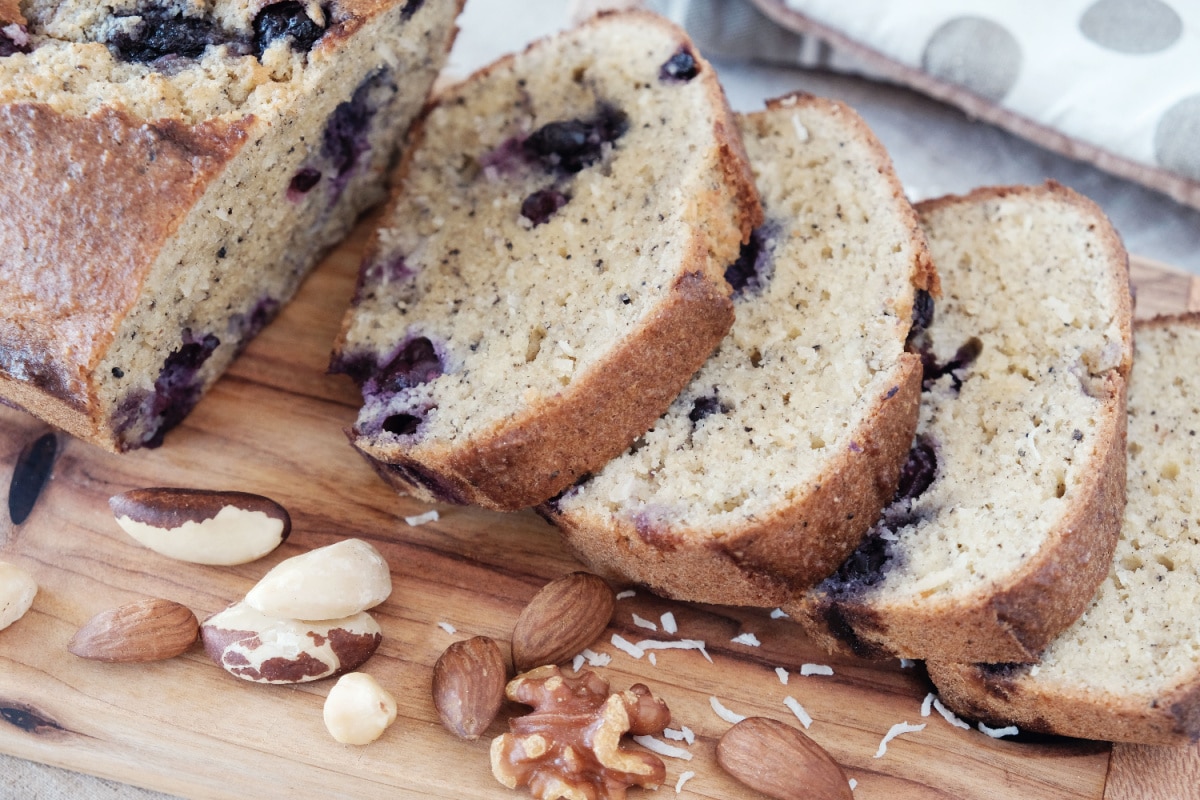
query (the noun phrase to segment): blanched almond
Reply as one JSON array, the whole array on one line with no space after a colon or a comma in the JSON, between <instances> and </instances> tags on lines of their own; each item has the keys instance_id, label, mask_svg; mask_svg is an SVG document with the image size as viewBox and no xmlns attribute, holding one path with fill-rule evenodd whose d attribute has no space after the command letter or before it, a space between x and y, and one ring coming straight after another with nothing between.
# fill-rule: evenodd
<instances>
[{"instance_id":1,"label":"blanched almond","mask_svg":"<svg viewBox=\"0 0 1200 800\"><path fill-rule=\"evenodd\" d=\"M23 616L31 606L37 591L37 584L29 574L20 568L8 562L0 562L0 630L5 629Z\"/></svg>"}]
</instances>

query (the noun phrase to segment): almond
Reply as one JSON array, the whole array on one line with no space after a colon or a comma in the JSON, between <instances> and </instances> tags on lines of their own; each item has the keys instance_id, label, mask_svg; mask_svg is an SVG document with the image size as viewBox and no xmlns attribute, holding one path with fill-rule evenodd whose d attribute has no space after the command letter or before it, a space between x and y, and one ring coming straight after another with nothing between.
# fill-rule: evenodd
<instances>
[{"instance_id":1,"label":"almond","mask_svg":"<svg viewBox=\"0 0 1200 800\"><path fill-rule=\"evenodd\" d=\"M615 594L603 579L586 572L574 572L548 584L534 596L518 618L512 636L513 661L517 671L522 672L540 666L559 663L573 657L596 640L609 624L615 605Z\"/></svg>"},{"instance_id":2,"label":"almond","mask_svg":"<svg viewBox=\"0 0 1200 800\"><path fill-rule=\"evenodd\" d=\"M717 761L734 779L776 800L852 800L853 795L846 777L841 768L825 750L800 730L776 720L751 716L731 727L720 739L717 746Z\"/></svg>"},{"instance_id":3,"label":"almond","mask_svg":"<svg viewBox=\"0 0 1200 800\"><path fill-rule=\"evenodd\" d=\"M161 599L149 599L125 605L96 615L77 632L68 644L69 652L82 658L107 662L147 662L167 659L182 654L196 641L200 624L191 610L177 603Z\"/></svg>"},{"instance_id":4,"label":"almond","mask_svg":"<svg viewBox=\"0 0 1200 800\"><path fill-rule=\"evenodd\" d=\"M475 740L487 729L497 714L503 700L507 678L505 661L497 643L488 637L479 636L449 645L435 663L433 675L433 700L442 724L451 732L463 739Z\"/></svg>"}]
</instances>

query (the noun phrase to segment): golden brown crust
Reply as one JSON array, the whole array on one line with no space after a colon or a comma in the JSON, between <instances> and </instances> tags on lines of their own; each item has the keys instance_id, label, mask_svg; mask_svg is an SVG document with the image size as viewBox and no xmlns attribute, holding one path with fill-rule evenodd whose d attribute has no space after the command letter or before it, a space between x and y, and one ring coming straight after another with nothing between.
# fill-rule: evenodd
<instances>
[{"instance_id":1,"label":"golden brown crust","mask_svg":"<svg viewBox=\"0 0 1200 800\"><path fill-rule=\"evenodd\" d=\"M1140 695L1116 696L1110 693L1099 695L1075 687L1051 685L1029 678L1028 668L989 667L976 664L962 664L934 661L927 664L930 677L934 682L944 703L961 715L995 726L1017 725L1021 730L1093 739L1157 745L1185 745L1200 740L1200 676L1190 675L1164 696L1148 697Z\"/></svg>"},{"instance_id":2,"label":"golden brown crust","mask_svg":"<svg viewBox=\"0 0 1200 800\"><path fill-rule=\"evenodd\" d=\"M20 10L18 0L0 0L0 26L11 24L25 25L27 22Z\"/></svg>"},{"instance_id":3,"label":"golden brown crust","mask_svg":"<svg viewBox=\"0 0 1200 800\"><path fill-rule=\"evenodd\" d=\"M1117 317L1124 354L1117 367L1092 388L1104 398L1095 439L1098 443L1095 468L1086 474L1077 502L1050 533L1045 544L999 587L987 584L968 596L937 602L875 603L870 596L833 598L819 590L800 596L787 608L807 632L830 652L876 657L934 658L964 662L1016 663L1034 661L1052 638L1081 615L1107 573L1119 534L1125 499L1126 380L1132 365L1131 300L1126 293L1117 292ZM922 217L944 207L1016 195L1049 195L1081 207L1098 222L1100 238L1116 271L1116 286L1128 286L1128 259L1121 242L1101 212L1091 201L1051 181L1043 187L987 187L961 197L950 196L918 204L917 211Z\"/></svg>"},{"instance_id":4,"label":"golden brown crust","mask_svg":"<svg viewBox=\"0 0 1200 800\"><path fill-rule=\"evenodd\" d=\"M87 119L60 115L40 104L13 104L0 107L0 169L8 178L0 186L0 251L6 254L0 277L0 303L11 312L0 319L0 376L28 388L11 394L17 403L77 434L95 430L99 423L91 374L138 294L138 289L164 242L174 233L197 198L245 142L253 117L231 124L207 123L190 129L172 121L146 122L106 107Z\"/></svg>"}]
</instances>

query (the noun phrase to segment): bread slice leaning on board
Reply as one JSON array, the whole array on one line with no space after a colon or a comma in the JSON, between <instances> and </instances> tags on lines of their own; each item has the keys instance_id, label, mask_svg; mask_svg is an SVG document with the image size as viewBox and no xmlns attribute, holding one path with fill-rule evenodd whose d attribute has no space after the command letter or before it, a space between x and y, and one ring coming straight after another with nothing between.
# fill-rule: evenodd
<instances>
[{"instance_id":1,"label":"bread slice leaning on board","mask_svg":"<svg viewBox=\"0 0 1200 800\"><path fill-rule=\"evenodd\" d=\"M1128 484L1124 523L1110 570L1081 618L1049 644L1037 665L928 663L929 673L945 702L957 712L996 725L1016 724L1023 730L1086 738L1153 744L1185 744L1200 739L1200 530L1197 520L1200 498L1195 472L1200 451L1200 314L1140 321L1135 330L1135 362L1128 399Z\"/></svg>"},{"instance_id":2,"label":"bread slice leaning on board","mask_svg":"<svg viewBox=\"0 0 1200 800\"><path fill-rule=\"evenodd\" d=\"M682 31L654 14L606 14L489 66L439 96L416 127L397 175L398 190L367 252L353 303L336 347L332 368L358 380L365 399L352 433L353 443L391 484L415 497L511 510L543 502L617 455L655 422L729 329L734 313L723 274L762 216L737 127L715 73Z\"/></svg>"},{"instance_id":3,"label":"bread slice leaning on board","mask_svg":"<svg viewBox=\"0 0 1200 800\"><path fill-rule=\"evenodd\" d=\"M897 495L862 545L833 576L784 607L827 648L865 655L968 661L1022 662L1035 660L1051 639L1080 615L1108 570L1124 507L1126 383L1132 360L1131 309L1127 256L1109 222L1092 202L1053 182L1041 187L990 188L919 204L918 211L944 291L928 326L912 343L925 361L921 419Z\"/></svg>"},{"instance_id":4,"label":"bread slice leaning on board","mask_svg":"<svg viewBox=\"0 0 1200 800\"><path fill-rule=\"evenodd\" d=\"M766 111L738 117L767 219L725 274L733 287L736 320L730 333L661 418L629 450L539 510L561 529L567 545L592 569L611 578L642 583L661 595L696 601L772 607L786 600L795 585L810 586L828 575L852 552L892 495L916 426L921 374L921 358L905 351L906 338L938 285L917 222L885 151L858 115L843 104L802 94L771 101Z\"/></svg>"}]
</instances>

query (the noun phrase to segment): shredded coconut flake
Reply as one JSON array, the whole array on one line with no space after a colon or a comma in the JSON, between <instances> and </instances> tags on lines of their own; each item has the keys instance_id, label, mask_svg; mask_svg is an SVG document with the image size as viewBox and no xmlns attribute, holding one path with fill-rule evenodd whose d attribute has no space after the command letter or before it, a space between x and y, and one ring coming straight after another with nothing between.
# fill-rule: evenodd
<instances>
[{"instance_id":1,"label":"shredded coconut flake","mask_svg":"<svg viewBox=\"0 0 1200 800\"><path fill-rule=\"evenodd\" d=\"M925 697L921 706L921 717L929 717L931 712L932 704L936 697L935 693L929 692Z\"/></svg>"},{"instance_id":2,"label":"shredded coconut flake","mask_svg":"<svg viewBox=\"0 0 1200 800\"><path fill-rule=\"evenodd\" d=\"M608 666L611 662L612 656L606 653L599 653L590 649L584 649L581 654L586 659L589 666L596 667L603 667Z\"/></svg>"},{"instance_id":3,"label":"shredded coconut flake","mask_svg":"<svg viewBox=\"0 0 1200 800\"><path fill-rule=\"evenodd\" d=\"M776 608L770 612L770 619L776 619L787 618L790 616L780 608Z\"/></svg>"},{"instance_id":4,"label":"shredded coconut flake","mask_svg":"<svg viewBox=\"0 0 1200 800\"><path fill-rule=\"evenodd\" d=\"M1019 734L1019 730L1017 726L1013 725L1002 728L992 728L981 722L976 725L981 732L993 738L1001 738L1007 736L1014 736Z\"/></svg>"},{"instance_id":5,"label":"shredded coconut flake","mask_svg":"<svg viewBox=\"0 0 1200 800\"><path fill-rule=\"evenodd\" d=\"M632 590L624 590L616 594L616 599L619 600L627 599L636 596L636 591Z\"/></svg>"},{"instance_id":6,"label":"shredded coconut flake","mask_svg":"<svg viewBox=\"0 0 1200 800\"><path fill-rule=\"evenodd\" d=\"M654 622L646 619L635 613L632 613L632 619L634 624L639 627L645 628L652 631L658 631L658 626Z\"/></svg>"},{"instance_id":7,"label":"shredded coconut flake","mask_svg":"<svg viewBox=\"0 0 1200 800\"><path fill-rule=\"evenodd\" d=\"M797 138L802 144L809 140L809 131L802 123L798 114L794 114L791 119Z\"/></svg>"},{"instance_id":8,"label":"shredded coconut flake","mask_svg":"<svg viewBox=\"0 0 1200 800\"><path fill-rule=\"evenodd\" d=\"M805 729L809 728L813 721L811 717L799 702L789 695L784 700L784 705L788 707L801 723Z\"/></svg>"},{"instance_id":9,"label":"shredded coconut flake","mask_svg":"<svg viewBox=\"0 0 1200 800\"><path fill-rule=\"evenodd\" d=\"M647 657L652 666L657 666L657 658L655 652L648 652Z\"/></svg>"},{"instance_id":10,"label":"shredded coconut flake","mask_svg":"<svg viewBox=\"0 0 1200 800\"><path fill-rule=\"evenodd\" d=\"M678 632L676 620L672 612L666 612L662 614L660 619L663 630L667 633L672 635Z\"/></svg>"},{"instance_id":11,"label":"shredded coconut flake","mask_svg":"<svg viewBox=\"0 0 1200 800\"><path fill-rule=\"evenodd\" d=\"M682 726L678 731L670 728L665 728L663 734L666 738L677 741L684 741L689 745L693 744L695 740L694 732L688 726Z\"/></svg>"},{"instance_id":12,"label":"shredded coconut flake","mask_svg":"<svg viewBox=\"0 0 1200 800\"><path fill-rule=\"evenodd\" d=\"M900 658L900 666L902 669L906 669L914 667L916 663L914 659Z\"/></svg>"},{"instance_id":13,"label":"shredded coconut flake","mask_svg":"<svg viewBox=\"0 0 1200 800\"><path fill-rule=\"evenodd\" d=\"M961 719L949 709L943 705L939 698L935 697L933 700L933 706L945 720L955 727L961 728L966 730L970 730L970 725Z\"/></svg>"},{"instance_id":14,"label":"shredded coconut flake","mask_svg":"<svg viewBox=\"0 0 1200 800\"><path fill-rule=\"evenodd\" d=\"M632 737L634 741L651 751L657 754L669 757L685 760L691 760L693 756L687 750L668 744L648 735L637 735Z\"/></svg>"},{"instance_id":15,"label":"shredded coconut flake","mask_svg":"<svg viewBox=\"0 0 1200 800\"><path fill-rule=\"evenodd\" d=\"M695 776L695 771L686 771L681 773L677 782L675 790L678 795L681 792L683 787L689 780Z\"/></svg>"},{"instance_id":16,"label":"shredded coconut flake","mask_svg":"<svg viewBox=\"0 0 1200 800\"><path fill-rule=\"evenodd\" d=\"M756 647L761 646L761 644L754 633L750 632L746 632L734 637L730 642Z\"/></svg>"},{"instance_id":17,"label":"shredded coconut flake","mask_svg":"<svg viewBox=\"0 0 1200 800\"><path fill-rule=\"evenodd\" d=\"M684 639L672 641L646 640L642 640L638 642L634 646L643 650L681 649L688 650L699 650L708 661L712 662L712 659L707 652L705 648L705 644L704 640Z\"/></svg>"},{"instance_id":18,"label":"shredded coconut flake","mask_svg":"<svg viewBox=\"0 0 1200 800\"><path fill-rule=\"evenodd\" d=\"M633 644L617 634L613 634L611 640L612 644L616 647L634 658L639 659L643 657L645 653L644 648L638 645Z\"/></svg>"},{"instance_id":19,"label":"shredded coconut flake","mask_svg":"<svg viewBox=\"0 0 1200 800\"><path fill-rule=\"evenodd\" d=\"M851 778L848 782L851 791L854 791L856 788L858 783L856 779Z\"/></svg>"},{"instance_id":20,"label":"shredded coconut flake","mask_svg":"<svg viewBox=\"0 0 1200 800\"><path fill-rule=\"evenodd\" d=\"M745 716L737 714L727 708L714 696L710 696L710 705L715 713L723 720L732 724L736 724L747 718Z\"/></svg>"},{"instance_id":21,"label":"shredded coconut flake","mask_svg":"<svg viewBox=\"0 0 1200 800\"><path fill-rule=\"evenodd\" d=\"M408 516L404 517L407 524L414 527L421 525L439 520L439 512L435 509L422 514L413 516Z\"/></svg>"},{"instance_id":22,"label":"shredded coconut flake","mask_svg":"<svg viewBox=\"0 0 1200 800\"><path fill-rule=\"evenodd\" d=\"M447 633L453 635L457 633L457 629L448 622L440 621L436 624Z\"/></svg>"},{"instance_id":23,"label":"shredded coconut flake","mask_svg":"<svg viewBox=\"0 0 1200 800\"><path fill-rule=\"evenodd\" d=\"M788 672L785 668L777 667L775 671L782 685L787 685L790 677Z\"/></svg>"},{"instance_id":24,"label":"shredded coconut flake","mask_svg":"<svg viewBox=\"0 0 1200 800\"><path fill-rule=\"evenodd\" d=\"M584 664L585 660L585 656L582 654L577 654L573 659L572 663L572 667L573 671L578 672Z\"/></svg>"},{"instance_id":25,"label":"shredded coconut flake","mask_svg":"<svg viewBox=\"0 0 1200 800\"><path fill-rule=\"evenodd\" d=\"M829 676L834 674L833 670L830 666L811 663L802 664L800 674L805 677L815 675Z\"/></svg>"},{"instance_id":26,"label":"shredded coconut flake","mask_svg":"<svg viewBox=\"0 0 1200 800\"><path fill-rule=\"evenodd\" d=\"M918 732L925 728L926 724L913 725L906 722L900 722L892 726L881 741L874 758L879 759L887 752L887 744L893 739L903 734Z\"/></svg>"}]
</instances>

